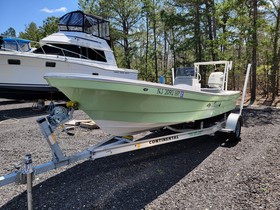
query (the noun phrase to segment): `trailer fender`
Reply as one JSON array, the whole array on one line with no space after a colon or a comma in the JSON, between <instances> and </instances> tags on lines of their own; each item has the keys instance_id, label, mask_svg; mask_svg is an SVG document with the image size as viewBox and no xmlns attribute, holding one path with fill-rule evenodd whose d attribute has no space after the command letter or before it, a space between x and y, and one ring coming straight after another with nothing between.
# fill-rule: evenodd
<instances>
[{"instance_id":1,"label":"trailer fender","mask_svg":"<svg viewBox=\"0 0 280 210\"><path fill-rule=\"evenodd\" d=\"M225 130L229 131L229 139L235 141L240 139L241 129L241 128L243 124L243 119L241 114L233 113L231 113L228 117L226 123Z\"/></svg>"}]
</instances>

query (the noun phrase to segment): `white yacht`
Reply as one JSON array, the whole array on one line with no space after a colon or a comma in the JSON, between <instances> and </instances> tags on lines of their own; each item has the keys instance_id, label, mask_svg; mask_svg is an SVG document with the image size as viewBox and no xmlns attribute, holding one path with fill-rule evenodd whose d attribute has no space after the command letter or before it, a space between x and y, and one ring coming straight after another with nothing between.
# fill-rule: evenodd
<instances>
[{"instance_id":1,"label":"white yacht","mask_svg":"<svg viewBox=\"0 0 280 210\"><path fill-rule=\"evenodd\" d=\"M66 73L77 73L115 77L130 79L137 79L138 73L136 70L118 68L116 62L113 52L111 48L109 30L109 22L100 17L86 14L81 11L75 11L66 14L60 18L59 25L59 32L43 38L38 44L37 48L27 51L20 48L13 50L6 48L3 42L0 51L0 98L19 99L55 99L66 97L62 93L55 88L50 86L43 77L47 72Z\"/></svg>"}]
</instances>

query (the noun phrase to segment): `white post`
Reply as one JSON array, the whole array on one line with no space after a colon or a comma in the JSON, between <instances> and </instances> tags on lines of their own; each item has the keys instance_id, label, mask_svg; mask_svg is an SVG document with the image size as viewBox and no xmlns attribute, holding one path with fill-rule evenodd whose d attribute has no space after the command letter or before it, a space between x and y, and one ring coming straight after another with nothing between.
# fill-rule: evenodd
<instances>
[{"instance_id":1,"label":"white post","mask_svg":"<svg viewBox=\"0 0 280 210\"><path fill-rule=\"evenodd\" d=\"M175 75L175 74L174 70L175 72L174 68L171 69L172 73L172 85L174 85Z\"/></svg>"},{"instance_id":2,"label":"white post","mask_svg":"<svg viewBox=\"0 0 280 210\"><path fill-rule=\"evenodd\" d=\"M33 174L32 161L31 154L27 154L25 157L25 170L27 182L27 198L28 210L32 210L33 209L32 200L32 178Z\"/></svg>"},{"instance_id":3,"label":"white post","mask_svg":"<svg viewBox=\"0 0 280 210\"><path fill-rule=\"evenodd\" d=\"M246 75L246 76L243 88L242 98L240 106L240 115L242 114L243 106L244 106L244 102L246 94L247 85L249 78L251 66L251 64L248 64Z\"/></svg>"}]
</instances>

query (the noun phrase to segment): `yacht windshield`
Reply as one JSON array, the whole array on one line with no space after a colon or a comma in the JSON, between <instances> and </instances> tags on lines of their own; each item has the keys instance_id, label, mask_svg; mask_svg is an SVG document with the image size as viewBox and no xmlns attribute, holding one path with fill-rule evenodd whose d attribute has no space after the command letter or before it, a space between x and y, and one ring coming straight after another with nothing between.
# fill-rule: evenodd
<instances>
[{"instance_id":1,"label":"yacht windshield","mask_svg":"<svg viewBox=\"0 0 280 210\"><path fill-rule=\"evenodd\" d=\"M67 44L69 45L61 44L47 44L33 51L34 53L41 54L45 54L62 56L71 57L77 58L94 60L96 61L107 62L106 57L104 51L100 50L83 47Z\"/></svg>"}]
</instances>

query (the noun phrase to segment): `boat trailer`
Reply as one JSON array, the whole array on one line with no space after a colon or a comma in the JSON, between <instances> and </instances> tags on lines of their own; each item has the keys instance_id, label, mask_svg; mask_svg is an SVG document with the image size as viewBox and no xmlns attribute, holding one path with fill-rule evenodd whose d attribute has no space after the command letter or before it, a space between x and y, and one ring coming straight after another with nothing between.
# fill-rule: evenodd
<instances>
[{"instance_id":1,"label":"boat trailer","mask_svg":"<svg viewBox=\"0 0 280 210\"><path fill-rule=\"evenodd\" d=\"M69 135L74 135L69 133L64 124L72 118L74 110L74 108L66 108L61 106L57 106L50 115L38 119L37 122L43 135L51 150L52 154L52 160L44 164L32 167L32 159L30 154L25 155L25 168L0 177L0 187L11 183L26 184L27 180L28 174L32 173L32 179L36 175L74 163L81 160L89 159L94 160L100 158L150 147L197 137L207 135L214 135L217 131L227 133L230 140L238 140L240 136L242 123L242 116L236 113L232 113L228 116L224 113L224 119L214 123L210 126L204 127L204 122L200 121L200 128L196 129L180 130L169 127L163 128L175 131L171 134L142 140L133 140L132 136L123 137L111 136L96 145L90 147L83 151L70 156L65 156L54 134L54 130L58 127L62 127L65 132Z\"/></svg>"},{"instance_id":2,"label":"boat trailer","mask_svg":"<svg viewBox=\"0 0 280 210\"><path fill-rule=\"evenodd\" d=\"M74 135L68 132L63 123L71 119L75 108L67 108L59 106L54 108L53 112L46 117L38 119L37 122L44 137L51 149L52 155L52 160L46 163L33 167L31 154L26 154L24 161L24 168L0 177L0 187L11 183L26 184L27 188L27 200L28 210L32 210L32 183L36 175L55 169L86 159L94 160L100 158L150 147L164 144L193 138L206 135L213 135L218 131L227 133L230 140L238 140L240 136L242 123L242 116L239 114L231 113L227 118L227 114L224 114L224 119L214 123L210 126L204 127L204 122L200 121L200 128L196 129L184 130L183 132L179 132L180 130L169 127L164 128L174 132L171 134L153 138L133 140L132 136L122 137L112 136L102 142L90 147L83 151L70 156L65 156L54 134L54 130L58 127L62 127L65 132L70 135Z\"/></svg>"},{"instance_id":3,"label":"boat trailer","mask_svg":"<svg viewBox=\"0 0 280 210\"><path fill-rule=\"evenodd\" d=\"M49 115L45 117L37 119L37 122L44 137L51 149L52 155L52 160L46 163L32 167L32 159L31 154L27 154L24 159L24 167L19 169L16 171L6 175L0 176L0 187L13 183L22 184L27 184L27 193L28 209L32 209L32 182L36 175L74 163L86 159L94 160L100 158L114 155L137 150L165 144L183 140L191 139L196 137L208 135L213 135L217 132L222 132L227 134L229 140L236 141L240 139L241 129L243 123L242 116L242 112L246 89L250 66L248 65L247 73L245 83L243 90L242 99L239 113L224 114L223 118L205 126L204 121L200 121L200 128L180 130L168 126L164 128L173 131L172 134L146 139L133 140L132 136L123 137L111 136L99 143L90 147L83 151L70 156L65 156L59 145L54 134L55 128L62 127L67 134L72 135L65 127L64 123L72 119L74 111L77 105L76 103L68 103L68 107L59 106L55 107Z\"/></svg>"}]
</instances>

